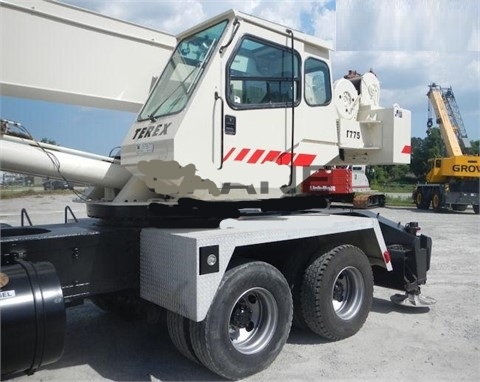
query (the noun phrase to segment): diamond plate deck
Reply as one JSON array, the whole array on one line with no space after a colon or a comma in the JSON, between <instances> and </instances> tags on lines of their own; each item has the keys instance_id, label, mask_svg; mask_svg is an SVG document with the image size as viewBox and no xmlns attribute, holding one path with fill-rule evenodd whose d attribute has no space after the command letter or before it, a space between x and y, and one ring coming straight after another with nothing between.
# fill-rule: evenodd
<instances>
[{"instance_id":1,"label":"diamond plate deck","mask_svg":"<svg viewBox=\"0 0 480 382\"><path fill-rule=\"evenodd\" d=\"M140 270L141 297L163 307L195 321L202 321L205 317L235 248L241 246L297 239L372 229L377 239L377 253L373 254L381 259L386 247L382 237L378 221L373 218L329 215L318 213L275 217L250 217L235 219L227 219L221 222L219 228L211 229L178 229L146 228L141 231ZM200 275L199 254L200 247L219 245L219 272Z\"/></svg>"}]
</instances>

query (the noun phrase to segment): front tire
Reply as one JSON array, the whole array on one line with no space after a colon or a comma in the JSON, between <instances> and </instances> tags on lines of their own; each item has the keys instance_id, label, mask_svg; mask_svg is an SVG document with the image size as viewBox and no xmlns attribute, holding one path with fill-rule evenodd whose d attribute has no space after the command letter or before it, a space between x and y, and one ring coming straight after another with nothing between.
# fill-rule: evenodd
<instances>
[{"instance_id":1,"label":"front tire","mask_svg":"<svg viewBox=\"0 0 480 382\"><path fill-rule=\"evenodd\" d=\"M199 360L210 370L223 377L230 379L240 379L264 370L273 362L282 349L288 337L291 325L293 308L290 290L287 282L281 273L271 265L261 262L248 262L235 267L226 272L206 317L202 322L191 322L190 330L193 349Z\"/></svg>"},{"instance_id":2,"label":"front tire","mask_svg":"<svg viewBox=\"0 0 480 382\"><path fill-rule=\"evenodd\" d=\"M301 304L305 321L309 329L323 337L332 340L340 340L351 336L358 332L366 320L370 310L373 298L373 276L370 264L365 254L357 247L350 245L342 245L314 258L306 270L302 287Z\"/></svg>"},{"instance_id":3,"label":"front tire","mask_svg":"<svg viewBox=\"0 0 480 382\"><path fill-rule=\"evenodd\" d=\"M430 200L428 200L428 198L420 189L416 191L415 198L415 203L418 209L424 210L428 210L430 205Z\"/></svg>"}]
</instances>

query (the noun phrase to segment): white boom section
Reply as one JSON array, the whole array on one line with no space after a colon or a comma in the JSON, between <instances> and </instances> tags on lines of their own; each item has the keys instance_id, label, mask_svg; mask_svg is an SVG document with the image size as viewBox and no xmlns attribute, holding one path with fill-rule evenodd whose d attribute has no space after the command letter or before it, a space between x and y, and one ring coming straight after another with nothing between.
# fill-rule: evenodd
<instances>
[{"instance_id":1,"label":"white boom section","mask_svg":"<svg viewBox=\"0 0 480 382\"><path fill-rule=\"evenodd\" d=\"M82 9L53 1L41 0L0 0L0 95L5 96L20 97L133 112L137 112L146 99L154 77L160 74L176 44L176 37L158 31L108 17Z\"/></svg>"},{"instance_id":2,"label":"white boom section","mask_svg":"<svg viewBox=\"0 0 480 382\"><path fill-rule=\"evenodd\" d=\"M27 139L0 134L0 161L2 170L12 172L24 173L55 178L63 178L69 181L95 185L116 189L121 189L131 176L128 171L121 166L112 158L39 142Z\"/></svg>"}]
</instances>

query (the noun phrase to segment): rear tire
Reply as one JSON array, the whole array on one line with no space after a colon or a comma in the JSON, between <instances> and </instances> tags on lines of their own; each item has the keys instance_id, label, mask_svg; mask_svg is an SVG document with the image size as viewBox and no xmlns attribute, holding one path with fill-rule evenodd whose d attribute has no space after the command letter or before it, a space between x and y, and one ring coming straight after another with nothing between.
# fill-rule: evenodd
<instances>
[{"instance_id":1,"label":"rear tire","mask_svg":"<svg viewBox=\"0 0 480 382\"><path fill-rule=\"evenodd\" d=\"M363 325L366 320L370 310L373 298L373 276L370 264L365 254L357 247L350 245L343 245L316 257L306 269L304 281L302 286L301 303L306 324L314 333L331 340L340 340L354 335Z\"/></svg>"},{"instance_id":2,"label":"rear tire","mask_svg":"<svg viewBox=\"0 0 480 382\"><path fill-rule=\"evenodd\" d=\"M312 253L308 253L310 254L303 256L299 253L289 257L284 268L283 272L287 281L289 284L292 296L293 304L293 313L292 326L299 329L308 330L303 314L301 306L301 288L303 281L304 273Z\"/></svg>"},{"instance_id":3,"label":"rear tire","mask_svg":"<svg viewBox=\"0 0 480 382\"><path fill-rule=\"evenodd\" d=\"M180 353L188 359L194 362L199 363L199 361L194 352L191 340L190 331L190 320L180 315L170 311L167 311L167 326L169 334L173 344Z\"/></svg>"},{"instance_id":4,"label":"rear tire","mask_svg":"<svg viewBox=\"0 0 480 382\"><path fill-rule=\"evenodd\" d=\"M472 205L474 213L478 215L480 211L479 206L480 205Z\"/></svg>"},{"instance_id":5,"label":"rear tire","mask_svg":"<svg viewBox=\"0 0 480 382\"><path fill-rule=\"evenodd\" d=\"M432 200L432 208L437 212L441 210L442 206L442 197L438 189L433 191Z\"/></svg>"},{"instance_id":6,"label":"rear tire","mask_svg":"<svg viewBox=\"0 0 480 382\"><path fill-rule=\"evenodd\" d=\"M201 322L195 322L191 321L190 326L192 344L195 354L204 365L216 374L229 379L240 379L256 373L265 369L273 362L282 349L286 341L290 330L292 317L292 300L289 286L282 274L275 268L267 263L259 262L249 262L230 269L225 274L205 319Z\"/></svg>"}]
</instances>

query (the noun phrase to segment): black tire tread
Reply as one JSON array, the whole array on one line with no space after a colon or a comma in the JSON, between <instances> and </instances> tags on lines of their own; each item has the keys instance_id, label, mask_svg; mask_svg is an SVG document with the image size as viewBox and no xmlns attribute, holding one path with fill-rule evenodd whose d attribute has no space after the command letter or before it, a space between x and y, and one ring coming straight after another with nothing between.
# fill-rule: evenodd
<instances>
[{"instance_id":1,"label":"black tire tread","mask_svg":"<svg viewBox=\"0 0 480 382\"><path fill-rule=\"evenodd\" d=\"M418 209L423 210L428 210L430 206L431 201L427 199L426 201L426 196L421 190L417 190L416 193L415 199L415 203ZM420 196L420 203L418 203L418 196Z\"/></svg>"},{"instance_id":2,"label":"black tire tread","mask_svg":"<svg viewBox=\"0 0 480 382\"><path fill-rule=\"evenodd\" d=\"M220 353L224 353L229 349L214 349L210 343L209 338L215 330L210 325L213 315L218 313L215 308L217 299L221 301L221 295L226 292L222 288L229 285L232 279L238 279L239 275L245 275L252 269L262 270L258 274L271 274L282 275L277 269L269 264L261 262L247 262L228 270L225 274L221 282L206 318L200 322L190 321L190 336L195 355L202 364L215 373L225 378L234 380L243 378L260 371L266 368L273 362L285 343L289 333L291 325L293 310L293 305L290 293L282 300L288 306L289 316L287 319L288 325L282 333L283 337L281 341L272 342L277 349L272 352L260 355L252 355L247 357L248 361L242 365L237 365L232 360L229 364L224 362L219 362L216 355ZM286 280L284 280L285 290L288 286ZM228 355L235 359L235 356Z\"/></svg>"},{"instance_id":3,"label":"black tire tread","mask_svg":"<svg viewBox=\"0 0 480 382\"><path fill-rule=\"evenodd\" d=\"M192 344L190 334L190 320L171 311L167 311L167 324L168 332L173 344L180 353L185 357L191 361L198 363L199 361L195 354Z\"/></svg>"},{"instance_id":4,"label":"black tire tread","mask_svg":"<svg viewBox=\"0 0 480 382\"><path fill-rule=\"evenodd\" d=\"M366 258L363 252L358 248L349 244L336 247L330 251L313 258L310 264L306 269L301 293L303 316L308 327L315 333L329 340L337 341L348 337L355 333L346 335L342 334L335 330L334 325L328 316L328 312L322 311L320 301L322 293L322 288L325 288L322 282L333 260L341 253L347 250L352 250ZM366 299L365 308L368 311L363 313L365 317L360 317L359 326L357 330L363 325L368 315L373 298L373 274L369 265L369 273L363 276L368 278L366 288Z\"/></svg>"}]
</instances>

